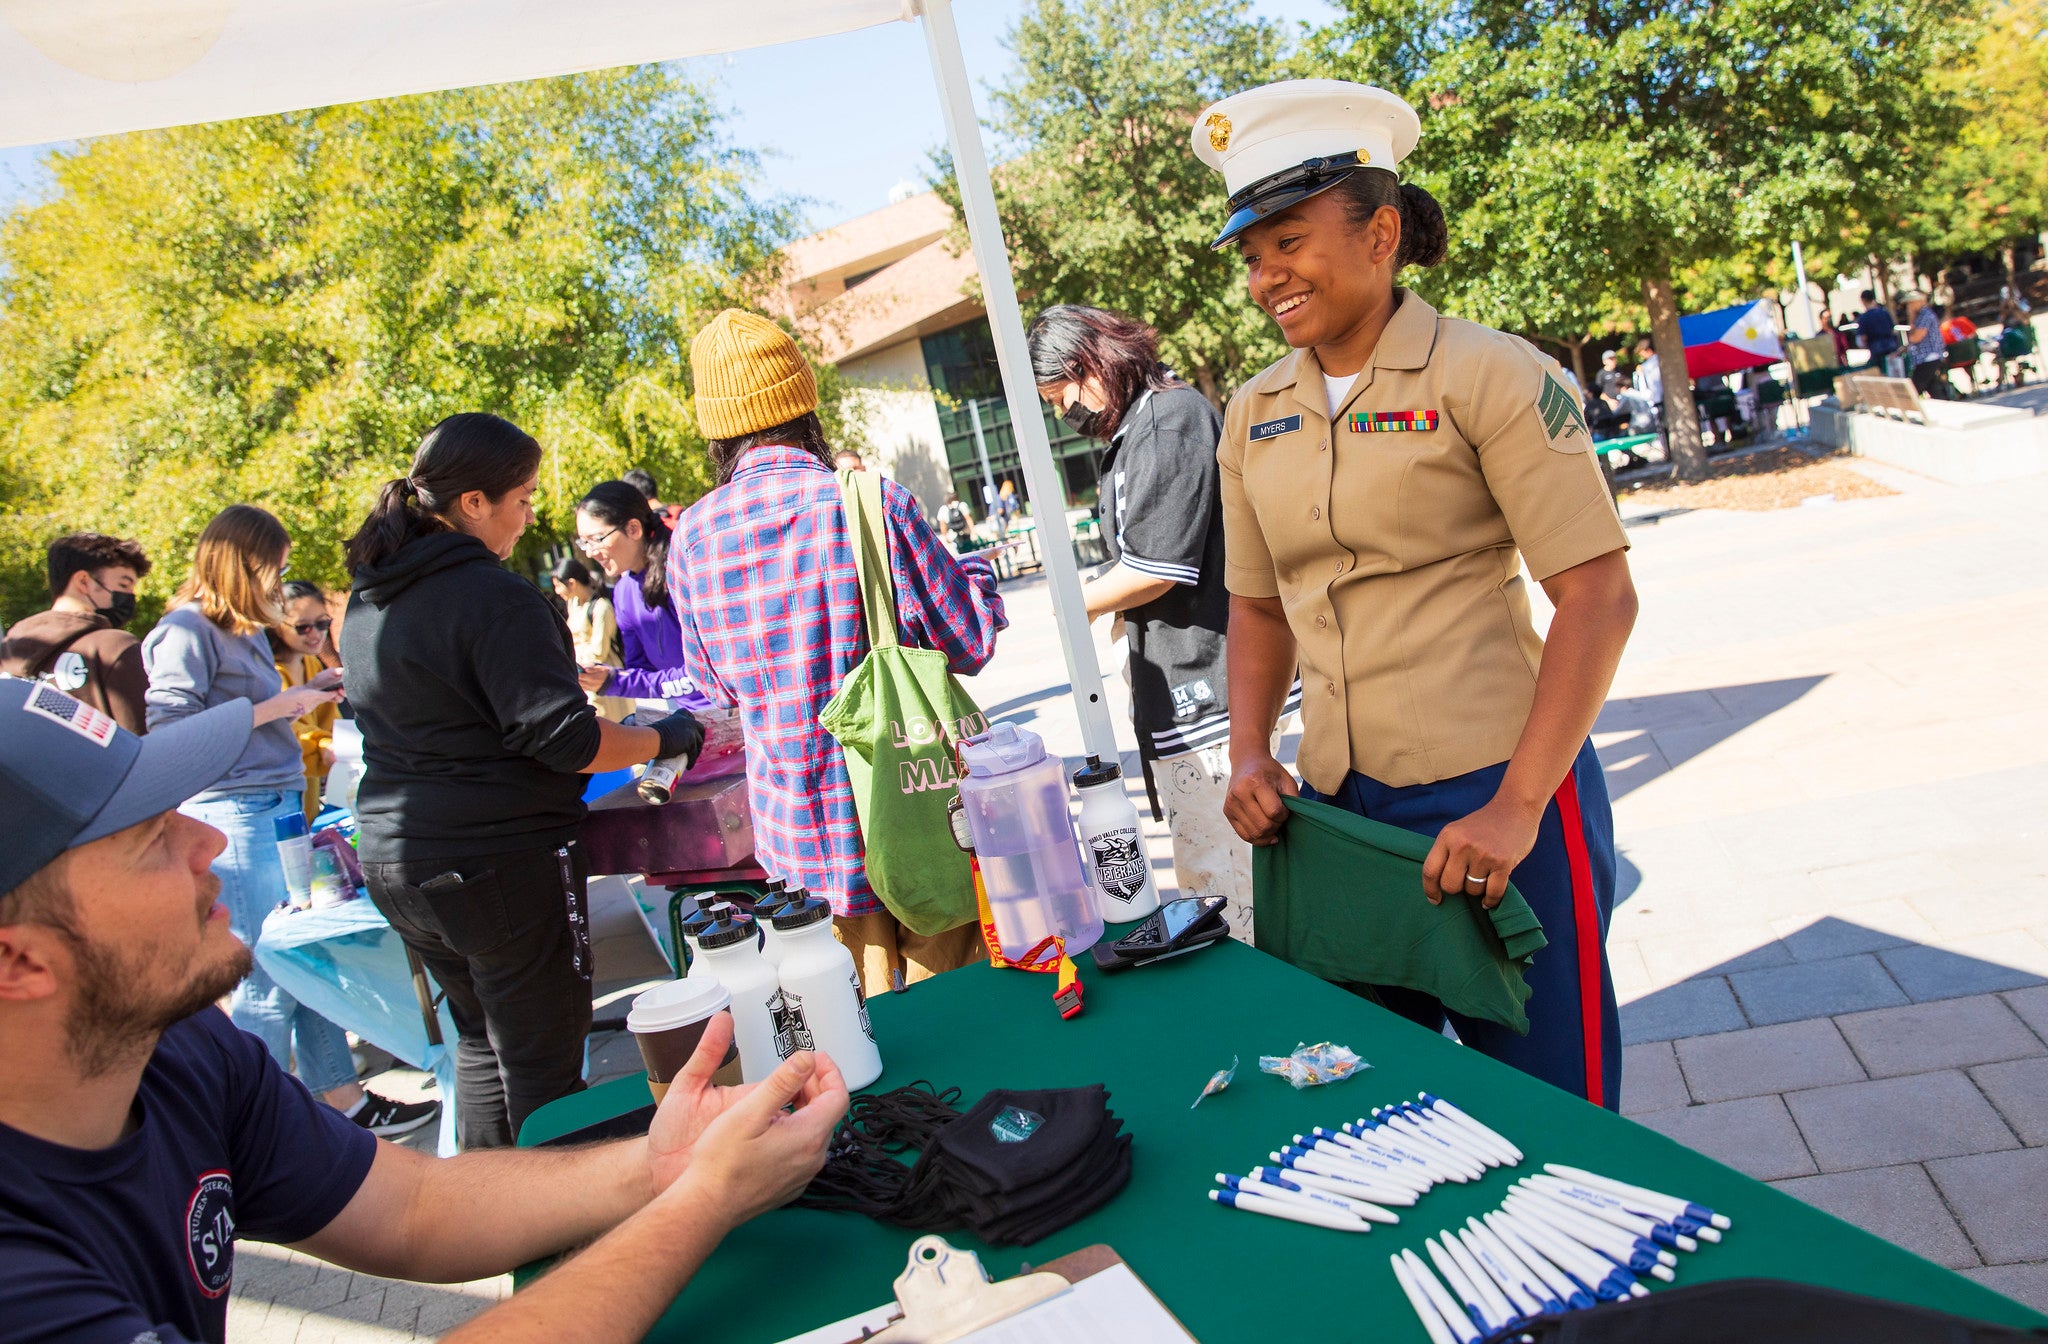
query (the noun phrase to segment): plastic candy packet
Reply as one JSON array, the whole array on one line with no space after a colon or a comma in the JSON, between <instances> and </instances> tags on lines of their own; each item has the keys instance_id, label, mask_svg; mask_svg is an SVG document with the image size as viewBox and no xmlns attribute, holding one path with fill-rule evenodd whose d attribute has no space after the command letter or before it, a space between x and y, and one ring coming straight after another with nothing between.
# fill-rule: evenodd
<instances>
[{"instance_id":1,"label":"plastic candy packet","mask_svg":"<svg viewBox=\"0 0 2048 1344\"><path fill-rule=\"evenodd\" d=\"M1239 1066L1240 1058L1234 1055L1232 1065L1213 1074L1191 1106L1191 1110L1198 1106L1202 1100L1215 1093L1219 1093L1230 1085Z\"/></svg>"},{"instance_id":2,"label":"plastic candy packet","mask_svg":"<svg viewBox=\"0 0 2048 1344\"><path fill-rule=\"evenodd\" d=\"M1259 1063L1261 1071L1286 1077L1296 1089L1337 1082L1371 1066L1349 1048L1327 1042L1314 1045L1298 1045L1295 1051L1285 1056L1260 1056Z\"/></svg>"}]
</instances>

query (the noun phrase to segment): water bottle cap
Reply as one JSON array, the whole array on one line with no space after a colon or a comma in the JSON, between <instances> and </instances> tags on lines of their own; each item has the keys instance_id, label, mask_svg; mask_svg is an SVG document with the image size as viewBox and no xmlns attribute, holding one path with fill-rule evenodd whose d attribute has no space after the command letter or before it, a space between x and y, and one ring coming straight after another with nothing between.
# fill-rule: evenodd
<instances>
[{"instance_id":1,"label":"water bottle cap","mask_svg":"<svg viewBox=\"0 0 2048 1344\"><path fill-rule=\"evenodd\" d=\"M682 931L686 936L694 938L699 936L705 928L716 922L719 917L701 907L682 917L680 923Z\"/></svg>"},{"instance_id":2,"label":"water bottle cap","mask_svg":"<svg viewBox=\"0 0 2048 1344\"><path fill-rule=\"evenodd\" d=\"M753 916L757 922L765 923L789 905L805 898L800 889L786 889L778 886L756 902L753 908Z\"/></svg>"},{"instance_id":3,"label":"water bottle cap","mask_svg":"<svg viewBox=\"0 0 2048 1344\"><path fill-rule=\"evenodd\" d=\"M308 824L303 812L293 812L286 815L275 817L273 823L274 837L278 842L282 842L307 836L309 832Z\"/></svg>"},{"instance_id":4,"label":"water bottle cap","mask_svg":"<svg viewBox=\"0 0 2048 1344\"><path fill-rule=\"evenodd\" d=\"M757 936L756 926L750 918L740 916L732 919L714 919L697 937L699 947L704 950L712 950L741 943L753 943Z\"/></svg>"},{"instance_id":5,"label":"water bottle cap","mask_svg":"<svg viewBox=\"0 0 2048 1344\"><path fill-rule=\"evenodd\" d=\"M1073 783L1076 788L1085 788L1103 785L1123 778L1120 765L1112 762L1106 764L1099 756L1089 755L1085 766L1074 774Z\"/></svg>"},{"instance_id":6,"label":"water bottle cap","mask_svg":"<svg viewBox=\"0 0 2048 1344\"><path fill-rule=\"evenodd\" d=\"M971 774L977 776L1001 775L1027 768L1044 759L1046 754L1042 739L1035 733L1007 722L999 722L982 734L965 739L960 746L961 755Z\"/></svg>"},{"instance_id":7,"label":"water bottle cap","mask_svg":"<svg viewBox=\"0 0 2048 1344\"><path fill-rule=\"evenodd\" d=\"M773 917L772 925L779 933L788 932L818 924L831 918L831 909L827 902L800 892Z\"/></svg>"}]
</instances>

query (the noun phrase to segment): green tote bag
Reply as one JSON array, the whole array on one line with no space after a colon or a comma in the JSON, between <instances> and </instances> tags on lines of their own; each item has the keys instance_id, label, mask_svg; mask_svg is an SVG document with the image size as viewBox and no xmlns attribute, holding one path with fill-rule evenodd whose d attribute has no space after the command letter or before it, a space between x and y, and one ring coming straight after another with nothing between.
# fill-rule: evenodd
<instances>
[{"instance_id":1,"label":"green tote bag","mask_svg":"<svg viewBox=\"0 0 2048 1344\"><path fill-rule=\"evenodd\" d=\"M866 849L866 878L882 903L903 925L926 937L975 921L978 915L969 858L953 841L946 806L958 793L955 747L959 740L987 729L987 719L951 673L944 652L903 646L899 641L881 478L872 472L840 471L838 477L860 582L870 650L820 713L819 722L842 746Z\"/></svg>"}]
</instances>

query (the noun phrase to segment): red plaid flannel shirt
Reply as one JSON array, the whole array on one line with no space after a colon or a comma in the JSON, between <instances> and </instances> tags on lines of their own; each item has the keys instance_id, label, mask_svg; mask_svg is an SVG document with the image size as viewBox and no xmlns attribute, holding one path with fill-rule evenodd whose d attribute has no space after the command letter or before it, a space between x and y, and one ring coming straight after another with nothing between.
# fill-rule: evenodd
<instances>
[{"instance_id":1,"label":"red plaid flannel shirt","mask_svg":"<svg viewBox=\"0 0 2048 1344\"><path fill-rule=\"evenodd\" d=\"M869 648L857 573L838 484L833 471L805 450L764 445L747 451L729 480L690 507L677 524L669 555L669 589L680 620L685 668L706 694L742 710L757 863L829 901L836 915L858 915L882 909L865 879L863 843L841 747L818 723L818 715ZM986 664L1007 621L994 573L980 557L957 558L937 539L910 492L892 480L883 481L901 643L943 651L955 673L974 673Z\"/></svg>"}]
</instances>

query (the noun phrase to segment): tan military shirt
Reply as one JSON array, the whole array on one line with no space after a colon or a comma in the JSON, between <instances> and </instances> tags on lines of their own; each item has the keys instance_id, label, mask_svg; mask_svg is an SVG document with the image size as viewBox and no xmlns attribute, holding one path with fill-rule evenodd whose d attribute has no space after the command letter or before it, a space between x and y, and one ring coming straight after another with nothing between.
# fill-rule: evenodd
<instances>
[{"instance_id":1,"label":"tan military shirt","mask_svg":"<svg viewBox=\"0 0 2048 1344\"><path fill-rule=\"evenodd\" d=\"M1312 349L1297 350L1253 379L1231 400L1219 449L1229 591L1245 597L1280 597L1298 645L1305 727L1298 762L1303 778L1323 793L1335 792L1353 769L1393 787L1434 782L1509 759L1530 711L1543 646L1532 625L1521 563L1539 580L1628 545L1574 395L1550 360L1521 339L1439 313L1403 289L1399 306L1332 426L1321 368ZM1353 429L1354 416L1411 430Z\"/></svg>"}]
</instances>

